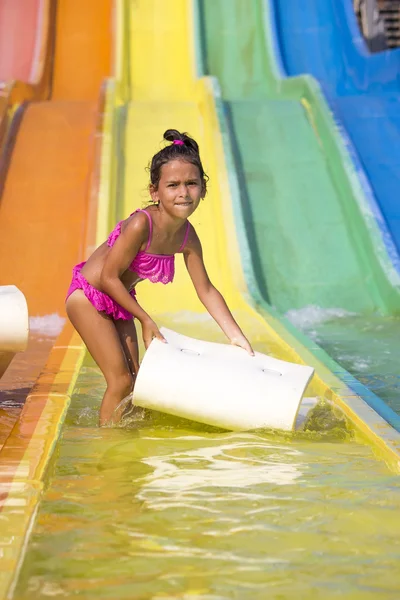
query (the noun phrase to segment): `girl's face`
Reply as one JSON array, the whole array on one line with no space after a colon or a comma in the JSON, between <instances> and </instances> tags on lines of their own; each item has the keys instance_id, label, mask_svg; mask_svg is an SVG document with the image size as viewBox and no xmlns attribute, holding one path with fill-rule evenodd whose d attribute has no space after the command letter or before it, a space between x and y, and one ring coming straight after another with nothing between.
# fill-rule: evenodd
<instances>
[{"instance_id":1,"label":"girl's face","mask_svg":"<svg viewBox=\"0 0 400 600\"><path fill-rule=\"evenodd\" d=\"M160 203L167 213L172 216L184 219L188 218L194 212L198 206L201 198L205 197L205 188L204 181L201 179L198 167L191 163L181 160L173 160L162 166L160 180L157 189L151 187L150 190L153 201Z\"/></svg>"}]
</instances>

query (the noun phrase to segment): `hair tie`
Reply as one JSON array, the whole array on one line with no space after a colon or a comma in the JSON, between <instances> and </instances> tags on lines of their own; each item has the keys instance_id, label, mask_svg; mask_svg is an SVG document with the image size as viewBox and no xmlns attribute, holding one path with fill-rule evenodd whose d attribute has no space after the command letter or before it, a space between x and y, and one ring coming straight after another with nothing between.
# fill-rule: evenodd
<instances>
[{"instance_id":1,"label":"hair tie","mask_svg":"<svg viewBox=\"0 0 400 600\"><path fill-rule=\"evenodd\" d=\"M184 142L180 140L174 140L173 143L173 145L182 146L184 145Z\"/></svg>"}]
</instances>

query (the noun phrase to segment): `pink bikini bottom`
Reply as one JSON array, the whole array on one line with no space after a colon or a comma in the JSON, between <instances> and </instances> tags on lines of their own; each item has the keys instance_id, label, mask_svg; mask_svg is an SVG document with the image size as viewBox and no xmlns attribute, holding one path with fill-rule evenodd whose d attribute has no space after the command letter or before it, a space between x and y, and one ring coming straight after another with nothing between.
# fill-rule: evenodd
<instances>
[{"instance_id":1,"label":"pink bikini bottom","mask_svg":"<svg viewBox=\"0 0 400 600\"><path fill-rule=\"evenodd\" d=\"M81 270L85 264L85 261L76 265L73 269L73 275L71 283L67 293L66 300L76 289L82 289L86 297L98 311L104 312L115 320L121 319L125 320L129 320L133 319L133 315L125 309L108 295L93 287L81 273ZM134 299L136 295L136 292L133 288L129 293Z\"/></svg>"}]
</instances>

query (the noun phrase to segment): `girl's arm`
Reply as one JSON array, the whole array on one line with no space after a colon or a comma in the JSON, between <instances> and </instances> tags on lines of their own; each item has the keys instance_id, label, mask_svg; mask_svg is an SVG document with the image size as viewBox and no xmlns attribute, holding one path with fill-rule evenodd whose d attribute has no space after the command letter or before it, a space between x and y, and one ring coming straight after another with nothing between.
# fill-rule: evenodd
<instances>
[{"instance_id":1,"label":"girl's arm","mask_svg":"<svg viewBox=\"0 0 400 600\"><path fill-rule=\"evenodd\" d=\"M158 338L162 341L166 341L153 320L133 298L123 284L120 278L127 269L137 254L148 235L148 219L141 213L139 213L127 223L107 255L100 277L101 290L106 293L141 322L143 339L146 349L154 337Z\"/></svg>"},{"instance_id":2,"label":"girl's arm","mask_svg":"<svg viewBox=\"0 0 400 600\"><path fill-rule=\"evenodd\" d=\"M201 243L193 227L192 226L187 245L184 250L184 258L186 266L199 298L207 310L217 323L233 345L239 346L247 351L250 355L254 356L254 352L249 342L234 319L223 297L210 281L204 264Z\"/></svg>"}]
</instances>

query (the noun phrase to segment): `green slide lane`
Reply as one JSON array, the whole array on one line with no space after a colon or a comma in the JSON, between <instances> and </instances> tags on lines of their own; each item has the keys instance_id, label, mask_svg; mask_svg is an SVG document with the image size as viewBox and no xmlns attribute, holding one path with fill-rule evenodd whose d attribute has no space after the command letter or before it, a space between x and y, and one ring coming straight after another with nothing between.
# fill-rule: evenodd
<instances>
[{"instance_id":1,"label":"green slide lane","mask_svg":"<svg viewBox=\"0 0 400 600\"><path fill-rule=\"evenodd\" d=\"M262 294L269 304L284 312L312 304L328 308L334 306L358 313L371 313L377 310L385 314L393 314L400 306L398 283L382 250L376 247L376 233L364 217L357 197L356 184L346 168L341 151L335 141L334 126L325 115L318 89L307 76L284 80L277 73L265 35L265 8L261 0L245 3L241 0L199 0L198 7L201 33L203 66L206 72L217 77L221 88L239 182L246 229L251 249L256 278Z\"/></svg>"}]
</instances>

